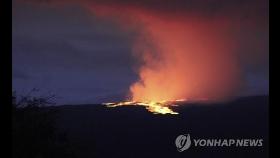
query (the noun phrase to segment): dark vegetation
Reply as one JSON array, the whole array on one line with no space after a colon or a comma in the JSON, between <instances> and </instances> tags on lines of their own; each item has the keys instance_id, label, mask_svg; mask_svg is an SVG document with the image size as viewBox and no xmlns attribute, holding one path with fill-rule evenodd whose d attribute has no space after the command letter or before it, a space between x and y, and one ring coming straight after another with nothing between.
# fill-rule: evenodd
<instances>
[{"instance_id":1,"label":"dark vegetation","mask_svg":"<svg viewBox=\"0 0 280 158\"><path fill-rule=\"evenodd\" d=\"M75 157L74 153L67 139L66 133L60 132L56 126L56 121L60 112L56 109L50 108L47 107L55 104L50 101L55 97L53 95L45 97L33 97L28 95L18 97L14 91L12 98L12 109L13 107L12 119L13 153L13 158L64 158L62 157L68 158Z\"/></svg>"},{"instance_id":2,"label":"dark vegetation","mask_svg":"<svg viewBox=\"0 0 280 158\"><path fill-rule=\"evenodd\" d=\"M250 158L248 157L261 158L268 157L268 96L244 97L228 103L202 105L193 103L176 107L174 110L180 113L179 115L154 115L146 111L143 107L127 106L115 108L107 108L100 104L92 105L74 105L54 106L50 99L53 97L17 97L14 93L13 98L13 150L14 158L69 158L73 157L84 158L154 158L158 157L163 158L167 157L178 158L184 157L199 158L213 157L216 158L234 158L238 157ZM181 134L190 134L191 138L216 138L227 139L231 138L238 139L264 139L264 147L237 147L209 148L193 147L181 153L178 152L174 143L176 137Z\"/></svg>"}]
</instances>

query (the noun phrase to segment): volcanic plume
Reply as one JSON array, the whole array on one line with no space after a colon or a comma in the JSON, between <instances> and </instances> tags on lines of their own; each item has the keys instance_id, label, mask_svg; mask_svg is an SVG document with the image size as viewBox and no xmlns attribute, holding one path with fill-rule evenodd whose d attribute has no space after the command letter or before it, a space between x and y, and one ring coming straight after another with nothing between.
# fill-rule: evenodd
<instances>
[{"instance_id":1,"label":"volcanic plume","mask_svg":"<svg viewBox=\"0 0 280 158\"><path fill-rule=\"evenodd\" d=\"M209 100L224 99L233 94L239 86L239 81L240 73L239 64L234 52L234 43L229 36L231 36L228 31L230 22L228 22L224 19L208 19L198 16L193 15L189 16L179 16L167 14L159 14L153 11L130 7L112 6L97 6L91 9L96 15L115 20L119 24L125 29L130 28L138 31L133 48L133 52L136 59L141 61L141 65L138 70L139 80L130 86L131 100L143 102L152 101L175 100L184 98L193 100L197 99L206 98Z\"/></svg>"},{"instance_id":2,"label":"volcanic plume","mask_svg":"<svg viewBox=\"0 0 280 158\"><path fill-rule=\"evenodd\" d=\"M242 84L241 56L238 52L240 48L239 37L236 33L242 32L240 27L248 28L259 25L263 26L266 13L266 7L261 0L255 2L248 0L243 3L234 1L224 2L215 0L205 1L200 1L186 0L188 1L175 0L172 4L167 1L148 0L140 1L131 1L121 0L117 2L110 0L98 1L100 0L86 1L88 0L78 1L65 1L53 2L59 4L77 3L90 10L94 16L112 21L119 25L125 31L129 31L136 32L133 43L133 47L132 54L140 64L137 70L139 76L138 80L130 86L129 91L128 103L138 103L138 105L143 105L140 103L159 103L167 101L175 101L181 99L187 100L210 101L221 101L236 96L236 92L239 91ZM241 19L244 15L248 19Z\"/></svg>"}]
</instances>

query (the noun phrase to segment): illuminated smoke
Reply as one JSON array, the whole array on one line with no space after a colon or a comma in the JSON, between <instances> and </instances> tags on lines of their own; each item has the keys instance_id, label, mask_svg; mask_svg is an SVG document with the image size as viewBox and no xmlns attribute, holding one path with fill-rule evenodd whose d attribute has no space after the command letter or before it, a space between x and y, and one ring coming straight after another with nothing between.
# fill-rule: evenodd
<instances>
[{"instance_id":1,"label":"illuminated smoke","mask_svg":"<svg viewBox=\"0 0 280 158\"><path fill-rule=\"evenodd\" d=\"M206 99L216 101L224 100L235 96L240 90L242 83L241 58L244 58L237 52L240 48L238 41L242 32L240 27L246 26L245 31L251 29L250 26L258 30L257 24L262 25L266 15L262 10L266 11L262 1L256 1L256 6L254 1L247 1L243 3L233 1L225 2L213 0L207 1L195 1L189 0L180 8L182 1L178 0L174 1L175 7L170 4L155 0L147 1L129 1L121 0L117 2L110 0L100 1L96 0L92 1L74 1L72 3L77 3L90 10L95 16L113 21L120 25L126 31L133 31L137 32L137 37L135 37L132 53L136 60L141 62L142 64L138 69L139 80L130 86L130 100L142 102L184 99L197 100ZM254 54L249 53L249 60L255 60ZM70 1L61 1L54 4L61 4L70 3ZM218 1L220 6L215 9ZM247 16L245 20L240 17Z\"/></svg>"},{"instance_id":2,"label":"illuminated smoke","mask_svg":"<svg viewBox=\"0 0 280 158\"><path fill-rule=\"evenodd\" d=\"M229 25L224 19L208 19L197 16L189 16L179 17L166 15L162 15L152 12L135 8L124 8L108 6L97 6L92 9L96 15L106 17L114 20L125 28L134 27L138 32L138 36L135 40L133 52L136 59L143 62L138 71L139 79L137 82L130 86L131 100L144 102L150 101L174 100L183 98L196 100L197 99L219 100L232 96L239 87L240 70L238 61L235 55L234 44L230 37L231 35L227 32Z\"/></svg>"}]
</instances>

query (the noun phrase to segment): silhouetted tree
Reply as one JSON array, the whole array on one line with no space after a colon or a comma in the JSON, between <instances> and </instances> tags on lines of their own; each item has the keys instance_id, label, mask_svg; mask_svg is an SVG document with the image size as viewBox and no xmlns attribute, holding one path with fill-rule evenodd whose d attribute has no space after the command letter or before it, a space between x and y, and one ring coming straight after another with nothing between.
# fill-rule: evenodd
<instances>
[{"instance_id":1,"label":"silhouetted tree","mask_svg":"<svg viewBox=\"0 0 280 158\"><path fill-rule=\"evenodd\" d=\"M74 157L73 151L67 140L65 133L59 133L56 127L56 119L59 112L50 106L55 104L51 101L54 97L53 95L45 97L32 97L29 95L18 97L14 91L13 93L12 99L13 113L13 129L12 133L13 137L13 157L16 158L61 158L65 157L69 158Z\"/></svg>"}]
</instances>

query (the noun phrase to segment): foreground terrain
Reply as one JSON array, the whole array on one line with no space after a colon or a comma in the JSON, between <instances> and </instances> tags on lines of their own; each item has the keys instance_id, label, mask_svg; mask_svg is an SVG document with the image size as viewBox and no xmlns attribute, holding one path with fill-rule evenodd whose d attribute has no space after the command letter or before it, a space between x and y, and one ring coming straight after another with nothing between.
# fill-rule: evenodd
<instances>
[{"instance_id":1,"label":"foreground terrain","mask_svg":"<svg viewBox=\"0 0 280 158\"><path fill-rule=\"evenodd\" d=\"M180 113L179 115L157 115L147 112L144 107L130 106L126 106L115 108L107 108L102 105L69 105L54 107L59 110L58 126L60 130L65 131L78 157L84 158L101 157L123 158L128 157L135 158L152 157L224 157L268 157L268 96L260 96L256 97L246 97L227 103L203 105L189 103L174 109ZM175 138L181 134L190 134L191 138L209 138L228 139L233 138L237 139L248 138L259 138L264 139L263 147L196 147L192 146L187 150L179 153L175 145Z\"/></svg>"}]
</instances>

